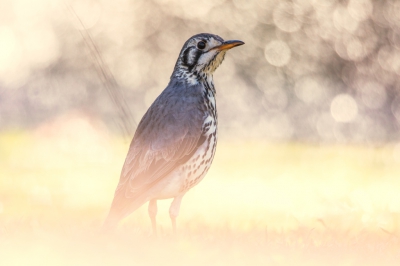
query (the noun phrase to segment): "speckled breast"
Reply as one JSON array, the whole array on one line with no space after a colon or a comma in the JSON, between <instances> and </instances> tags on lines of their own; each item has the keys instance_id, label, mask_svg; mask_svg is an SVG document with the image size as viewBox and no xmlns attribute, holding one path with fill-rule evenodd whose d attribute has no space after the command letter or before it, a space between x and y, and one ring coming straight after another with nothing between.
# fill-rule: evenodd
<instances>
[{"instance_id":1,"label":"speckled breast","mask_svg":"<svg viewBox=\"0 0 400 266\"><path fill-rule=\"evenodd\" d=\"M216 148L217 142L217 124L215 118L209 116L205 121L205 125L208 125L208 130L206 136L206 140L198 149L194 154L187 162L183 167L185 178L183 185L181 189L182 192L188 190L197 184L202 180L209 169L212 163L214 156Z\"/></svg>"}]
</instances>

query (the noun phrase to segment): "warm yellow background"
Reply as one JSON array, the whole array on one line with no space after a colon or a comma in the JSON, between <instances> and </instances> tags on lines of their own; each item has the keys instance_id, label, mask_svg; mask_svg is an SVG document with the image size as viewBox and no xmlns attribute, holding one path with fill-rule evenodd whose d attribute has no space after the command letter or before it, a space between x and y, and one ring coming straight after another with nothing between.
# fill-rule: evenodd
<instances>
[{"instance_id":1,"label":"warm yellow background","mask_svg":"<svg viewBox=\"0 0 400 266\"><path fill-rule=\"evenodd\" d=\"M129 142L106 134L104 128L77 113L70 113L29 133L15 132L2 133L0 137L1 196L0 241L2 265L135 265L174 264L213 265L263 265L269 263L279 265L397 265L400 245L398 240L400 199L398 191L400 169L398 154L394 157L392 145L373 148L358 146L289 144L239 140L220 140L213 166L205 179L184 197L178 222L178 237L172 237L168 211L170 200L161 201L158 218L160 234L158 240L150 237L151 228L145 205L123 222L115 235L104 234L99 229L108 210Z\"/></svg>"}]
</instances>

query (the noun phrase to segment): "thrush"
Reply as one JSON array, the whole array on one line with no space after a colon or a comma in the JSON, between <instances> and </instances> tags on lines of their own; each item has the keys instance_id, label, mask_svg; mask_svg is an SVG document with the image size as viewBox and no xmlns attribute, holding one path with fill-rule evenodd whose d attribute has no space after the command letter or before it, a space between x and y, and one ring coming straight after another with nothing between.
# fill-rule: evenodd
<instances>
[{"instance_id":1,"label":"thrush","mask_svg":"<svg viewBox=\"0 0 400 266\"><path fill-rule=\"evenodd\" d=\"M184 44L176 63L168 85L151 105L141 120L135 133L122 169L120 177L105 225L106 229L115 227L119 221L149 201L148 212L151 220L153 233L157 234L156 218L157 210L157 200L173 198L169 211L174 234L176 231L176 219L179 213L181 201L186 192L202 180L210 167L214 157L217 143L217 132L218 118L215 99L216 93L213 81L213 73L223 61L226 51L234 47L245 44L238 40L224 41L221 37L212 34L202 33L191 37Z\"/></svg>"}]
</instances>

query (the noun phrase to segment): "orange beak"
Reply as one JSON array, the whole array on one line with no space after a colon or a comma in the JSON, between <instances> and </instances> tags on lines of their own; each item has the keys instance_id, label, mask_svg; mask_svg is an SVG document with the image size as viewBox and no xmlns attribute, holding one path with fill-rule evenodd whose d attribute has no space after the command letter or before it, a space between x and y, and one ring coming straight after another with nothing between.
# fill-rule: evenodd
<instances>
[{"instance_id":1,"label":"orange beak","mask_svg":"<svg viewBox=\"0 0 400 266\"><path fill-rule=\"evenodd\" d=\"M228 40L230 41L225 41L222 45L215 47L212 49L216 49L220 51L223 50L227 50L232 48L238 46L245 44L243 41L237 40Z\"/></svg>"}]
</instances>

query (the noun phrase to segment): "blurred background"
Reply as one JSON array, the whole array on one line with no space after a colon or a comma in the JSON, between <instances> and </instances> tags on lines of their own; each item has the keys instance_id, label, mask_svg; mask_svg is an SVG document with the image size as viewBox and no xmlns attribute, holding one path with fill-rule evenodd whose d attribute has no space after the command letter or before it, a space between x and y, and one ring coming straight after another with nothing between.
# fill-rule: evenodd
<instances>
[{"instance_id":1,"label":"blurred background","mask_svg":"<svg viewBox=\"0 0 400 266\"><path fill-rule=\"evenodd\" d=\"M0 0L0 246L12 254L3 258L9 265L40 264L44 255L51 253L50 260L56 265L76 263L108 263L97 259L99 249L116 256L122 264L131 260L131 254L124 247L133 245L141 264L161 262L166 257L176 264L182 248L186 251L183 260L201 265L214 261L240 265L251 260L252 264L292 265L301 261L306 265L378 265L394 265L399 258L400 214L400 139L399 135L400 107L400 2L395 0L255 0L157 0L119 1L97 0L56 1ZM219 115L219 146L214 163L206 179L185 197L179 219L182 239L171 243L167 237L155 243L145 236L150 229L145 206L125 222L118 235L104 245L95 228L99 227L109 207L131 136L145 111L167 84L182 45L190 36L201 32L217 34L226 40L237 39L244 41L245 45L229 51L224 62L214 75ZM160 222L166 236L170 235L168 206L166 202L160 209ZM79 249L86 249L88 245L95 246L80 257L67 257ZM209 249L210 245L225 254L240 254L228 258L217 255ZM155 259L146 249L154 245L162 256ZM28 249L30 256L18 258L22 242ZM129 128L130 134L123 134L123 126ZM76 246L76 239L83 241Z\"/></svg>"},{"instance_id":2,"label":"blurred background","mask_svg":"<svg viewBox=\"0 0 400 266\"><path fill-rule=\"evenodd\" d=\"M397 79L400 73L400 4L396 1L351 0L347 1L323 0L319 1L305 0L284 1L270 0L246 1L166 1L119 1L117 5L111 1L6 1L1 2L0 55L0 128L25 128L35 126L48 119L73 109L83 110L97 117L111 127L117 117L115 104L110 99L96 72L96 64L81 30L83 26L88 30L106 65L112 72L136 122L167 84L182 45L191 36L200 32L215 33L226 39L242 39L247 45L228 53L225 64L215 73L222 135L246 138L256 137L273 140L292 140L322 142L380 143L397 141L400 116L400 99Z\"/></svg>"}]
</instances>

